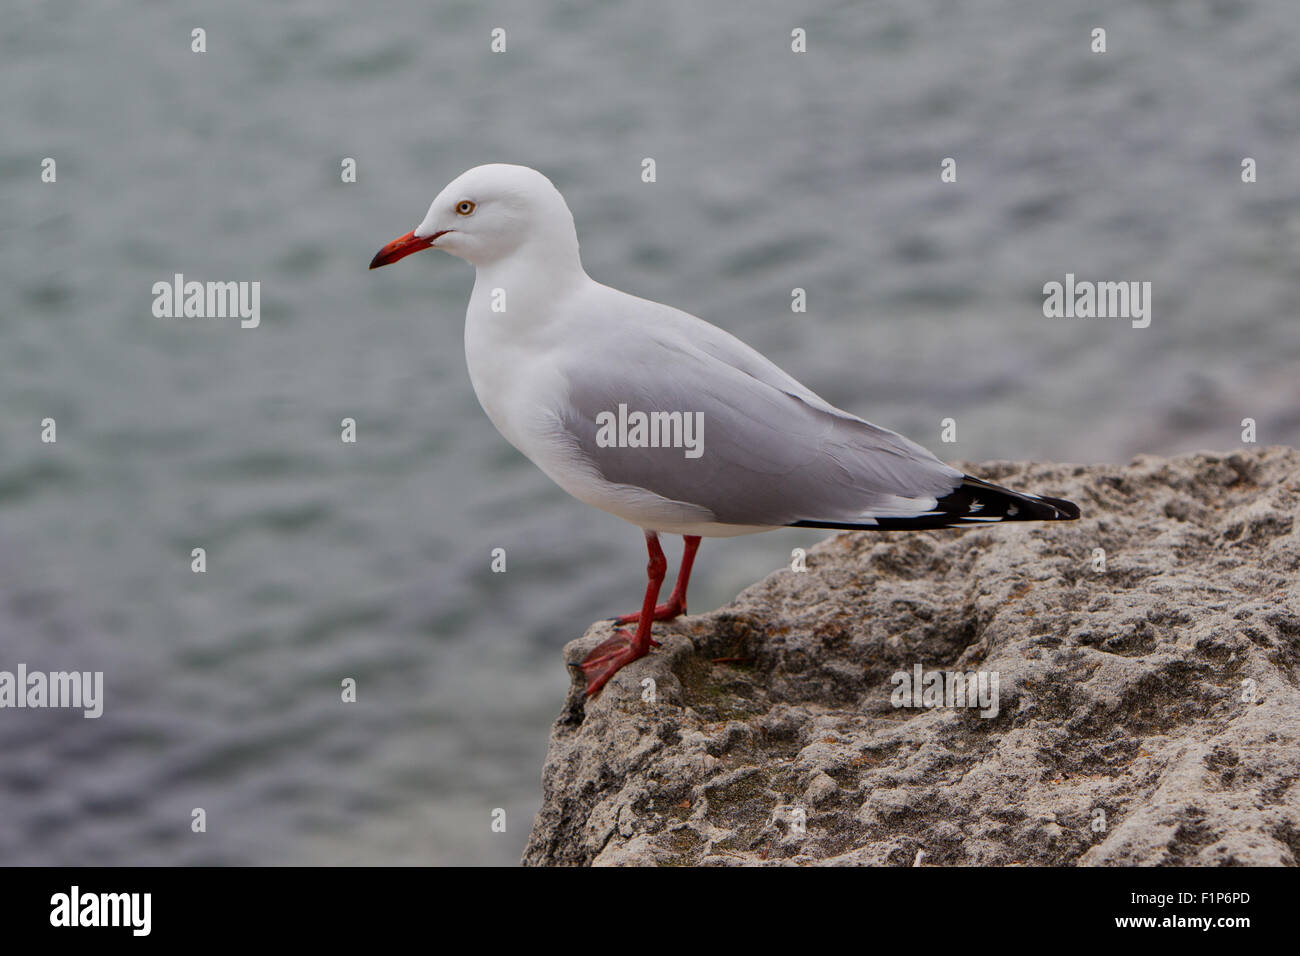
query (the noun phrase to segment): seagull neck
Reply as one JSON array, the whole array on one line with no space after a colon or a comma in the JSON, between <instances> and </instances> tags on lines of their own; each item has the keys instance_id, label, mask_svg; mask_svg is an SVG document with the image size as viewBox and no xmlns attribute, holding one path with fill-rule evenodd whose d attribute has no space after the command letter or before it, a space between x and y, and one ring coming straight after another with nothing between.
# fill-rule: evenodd
<instances>
[{"instance_id":1,"label":"seagull neck","mask_svg":"<svg viewBox=\"0 0 1300 956\"><path fill-rule=\"evenodd\" d=\"M504 296L505 309L509 309L512 303L525 304L552 303L590 280L582 266L575 249L572 258L557 255L531 256L517 255L477 267L473 298L501 301Z\"/></svg>"}]
</instances>

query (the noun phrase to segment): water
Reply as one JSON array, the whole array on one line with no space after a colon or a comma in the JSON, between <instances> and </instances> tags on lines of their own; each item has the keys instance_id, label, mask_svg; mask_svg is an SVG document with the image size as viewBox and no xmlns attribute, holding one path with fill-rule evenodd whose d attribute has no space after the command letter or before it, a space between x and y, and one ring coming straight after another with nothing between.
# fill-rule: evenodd
<instances>
[{"instance_id":1,"label":"water","mask_svg":"<svg viewBox=\"0 0 1300 956\"><path fill-rule=\"evenodd\" d=\"M818 4L660 2L623 10L599 3L261 4L21 4L0 22L4 138L0 146L0 668L104 670L107 700L99 721L65 711L0 711L0 864L514 863L538 804L546 735L568 682L558 650L595 619L637 604L645 559L637 531L569 499L500 439L479 409L465 374L460 328L473 270L432 252L372 274L365 265L382 243L412 228L445 182L478 162L523 162L549 173L574 208L588 271L600 281L691 310L740 335L836 403L920 440L949 460L999 458L1093 461L1239 445L1240 419L1255 417L1263 444L1300 439L1296 315L1300 206L1294 184L1300 78L1290 3L1104 3L1050 11L1030 2ZM691 610L716 607L819 535L791 532L703 545ZM178 271L190 278L262 282L262 325L153 318L151 286ZM1153 282L1153 324L1043 318L1041 286L1065 276ZM1088 31L1106 26L1110 53L1088 53ZM1240 183L1241 157L1259 161L1259 183ZM958 183L938 182L942 157L958 159ZM809 53L789 52L792 27L808 29ZM941 446L938 423L952 416L960 441ZM359 182L339 182L341 158L357 159ZM57 419L57 445L37 440L44 417ZM191 548L207 548L208 572L190 573ZM57 159L57 184L39 182L42 157ZM807 288L809 312L790 312L793 287ZM339 441L342 418L357 419L359 442ZM208 53L189 52L193 27L206 28ZM507 549L508 573L489 572L494 547ZM488 51L495 26L507 28L507 53ZM342 678L358 681L357 703L340 702ZM657 160L657 183L639 180L645 156ZM190 832L193 809L206 810L207 833ZM493 809L506 810L507 832L490 831Z\"/></svg>"}]
</instances>

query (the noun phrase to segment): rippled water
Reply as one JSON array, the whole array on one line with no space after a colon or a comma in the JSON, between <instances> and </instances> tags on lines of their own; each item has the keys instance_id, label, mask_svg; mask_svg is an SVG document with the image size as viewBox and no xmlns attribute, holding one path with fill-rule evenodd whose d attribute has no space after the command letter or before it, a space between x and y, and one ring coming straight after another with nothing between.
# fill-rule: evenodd
<instances>
[{"instance_id":1,"label":"rippled water","mask_svg":"<svg viewBox=\"0 0 1300 956\"><path fill-rule=\"evenodd\" d=\"M219 6L26 3L0 20L0 208L0 668L104 670L105 716L94 721L66 711L0 710L0 863L514 863L537 805L546 734L568 683L558 650L593 620L637 603L645 559L637 531L569 499L500 439L478 407L465 374L460 330L473 270L433 252L369 274L373 251L415 225L444 183L479 162L519 162L543 169L569 198L594 278L690 310L738 334L835 402L926 443L943 457L1105 460L1238 444L1241 418L1256 417L1261 442L1296 444L1300 206L1295 187L1300 84L1294 5L1273 3L956 4L662 2L629 9L596 3L260 4L240 0ZM153 318L151 285L179 271L189 278L262 282L262 325ZM817 536L792 532L704 544L691 608L711 609ZM1153 323L1043 318L1041 286L1065 276L1153 282ZM1091 27L1107 28L1109 53L1088 52ZM958 183L939 183L939 160L957 158ZM1240 183L1241 157L1258 160L1259 182ZM808 29L808 53L790 53L791 28ZM941 446L938 423L952 416L960 441ZM339 182L341 158L357 159L359 182ZM508 573L489 572L491 548L507 549ZM790 312L791 288L807 288L809 312ZM359 442L339 442L341 418L358 421ZM191 548L207 548L208 572L190 573ZM358 702L340 702L341 678L357 679ZM57 184L39 181L44 156L57 159ZM207 29L207 53L190 52L192 28ZM496 26L507 28L507 53L488 51ZM57 420L57 444L38 441L45 417ZM645 156L657 160L657 183L639 180ZM207 833L190 832L193 808L206 809ZM492 809L506 809L507 832L490 831Z\"/></svg>"}]
</instances>

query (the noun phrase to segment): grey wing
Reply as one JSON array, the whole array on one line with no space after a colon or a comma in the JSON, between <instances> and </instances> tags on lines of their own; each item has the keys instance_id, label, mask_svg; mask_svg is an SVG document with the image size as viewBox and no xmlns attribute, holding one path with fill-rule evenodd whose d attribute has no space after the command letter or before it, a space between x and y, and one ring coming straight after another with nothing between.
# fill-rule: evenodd
<instances>
[{"instance_id":1,"label":"grey wing","mask_svg":"<svg viewBox=\"0 0 1300 956\"><path fill-rule=\"evenodd\" d=\"M909 516L924 512L960 485L963 476L914 442L829 406L758 354L729 336L722 346L734 355L719 357L718 341L707 351L676 336L654 336L654 342L627 342L601 351L606 360L597 365L561 369L569 383L568 402L561 414L563 428L585 459L607 481L642 488L668 499L705 507L723 524L774 526L803 521L859 521L876 516ZM688 457L681 447L610 447L598 424L602 412L617 415L620 403L630 411L690 414L702 424L700 457ZM649 366L636 360L649 352L657 357Z\"/></svg>"}]
</instances>

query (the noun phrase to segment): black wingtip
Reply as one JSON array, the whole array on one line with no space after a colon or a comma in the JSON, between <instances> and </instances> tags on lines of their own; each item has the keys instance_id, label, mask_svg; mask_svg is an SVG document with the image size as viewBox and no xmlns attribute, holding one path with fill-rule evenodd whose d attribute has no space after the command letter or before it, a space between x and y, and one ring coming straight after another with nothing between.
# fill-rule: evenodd
<instances>
[{"instance_id":1,"label":"black wingtip","mask_svg":"<svg viewBox=\"0 0 1300 956\"><path fill-rule=\"evenodd\" d=\"M956 516L997 515L1003 520L1045 521L1060 520L1078 520L1081 511L1076 504L1065 499L1021 493L967 474L958 490L940 501L940 506L950 508Z\"/></svg>"},{"instance_id":2,"label":"black wingtip","mask_svg":"<svg viewBox=\"0 0 1300 956\"><path fill-rule=\"evenodd\" d=\"M1055 520L1075 520L1079 519L1081 513L1079 507L1074 503L1068 500L1043 496L1040 496L1040 500L1050 505L1061 513Z\"/></svg>"},{"instance_id":3,"label":"black wingtip","mask_svg":"<svg viewBox=\"0 0 1300 956\"><path fill-rule=\"evenodd\" d=\"M841 530L873 530L877 531L918 530L970 527L1005 521L1041 521L1076 520L1080 518L1080 509L1074 502L1063 499L1025 494L967 475L953 492L937 500L935 509L927 513L908 517L879 517L866 521L802 521L791 523L792 527L811 527Z\"/></svg>"}]
</instances>

